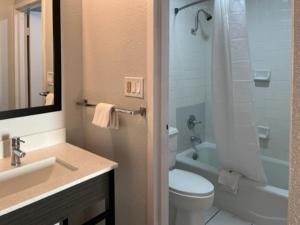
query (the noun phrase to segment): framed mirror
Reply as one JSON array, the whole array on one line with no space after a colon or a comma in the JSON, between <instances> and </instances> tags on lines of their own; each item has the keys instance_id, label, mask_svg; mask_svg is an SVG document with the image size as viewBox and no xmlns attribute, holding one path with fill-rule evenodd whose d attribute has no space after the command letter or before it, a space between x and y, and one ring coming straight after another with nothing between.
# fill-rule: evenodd
<instances>
[{"instance_id":1,"label":"framed mirror","mask_svg":"<svg viewBox=\"0 0 300 225\"><path fill-rule=\"evenodd\" d=\"M5 119L57 111L61 111L61 47L60 0L1 0L0 3L0 119Z\"/></svg>"}]
</instances>

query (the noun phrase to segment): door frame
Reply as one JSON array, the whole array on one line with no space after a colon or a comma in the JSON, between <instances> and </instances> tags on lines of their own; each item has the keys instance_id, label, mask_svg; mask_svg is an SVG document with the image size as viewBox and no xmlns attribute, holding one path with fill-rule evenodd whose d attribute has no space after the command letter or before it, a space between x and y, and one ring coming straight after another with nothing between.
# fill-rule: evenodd
<instances>
[{"instance_id":1,"label":"door frame","mask_svg":"<svg viewBox=\"0 0 300 225\"><path fill-rule=\"evenodd\" d=\"M15 97L16 95L15 104L16 109L28 107L28 93L29 89L27 85L27 58L27 49L26 45L27 43L25 38L26 28L26 17L25 13L18 10L14 8L14 46L15 76Z\"/></svg>"},{"instance_id":2,"label":"door frame","mask_svg":"<svg viewBox=\"0 0 300 225\"><path fill-rule=\"evenodd\" d=\"M30 25L30 15L23 11L27 7L33 6L39 4L41 5L42 11L41 24L42 22L42 45L46 50L46 39L45 35L46 29L46 0L24 0L14 5L14 37L15 41L14 45L15 65L15 89L16 101L15 106L17 109L22 108L31 108L31 91L30 82L31 78L30 57L30 37L26 34L28 29ZM42 55L43 67L43 86L40 91L46 90L46 86L45 84L47 80L46 63L46 51L43 51ZM20 24L21 17L25 18L24 24ZM21 37L21 32L27 37L23 40ZM20 51L21 48L24 51ZM21 89L22 91L18 90Z\"/></svg>"},{"instance_id":3,"label":"door frame","mask_svg":"<svg viewBox=\"0 0 300 225\"><path fill-rule=\"evenodd\" d=\"M166 127L168 123L168 91L169 83L168 81L169 75L169 15L170 11L169 6L170 0L151 0L152 8L148 20L148 32L152 35L151 40L148 44L148 55L150 59L148 61L148 106L149 110L148 117L148 191L148 225L164 225L169 224L168 169L167 147L168 135ZM292 135L300 129L291 125L295 123L293 115L296 114L297 108L292 113L293 105L293 99L295 105L295 96L298 91L293 88L291 90L291 106L290 147L289 151L290 157L295 154L298 148L292 148L293 144L297 142L297 138ZM295 68L296 65L295 60L297 42L295 28L296 0L291 0L292 5L293 25L293 38L292 42L293 46L293 65L294 71L291 73L293 78L291 82L299 76ZM300 196L295 192L295 188L290 186L289 189L289 225L293 222L294 211L299 205L293 204L292 198ZM290 167L289 172L290 185L294 184L291 179L296 176ZM296 165L296 158L294 163Z\"/></svg>"},{"instance_id":4,"label":"door frame","mask_svg":"<svg viewBox=\"0 0 300 225\"><path fill-rule=\"evenodd\" d=\"M148 184L147 225L165 225L169 224L169 190L168 173L169 169L168 162L168 127L169 83L169 0L153 0L148 2L148 57L148 72L147 81L148 97L147 101L148 109L148 164Z\"/></svg>"}]
</instances>

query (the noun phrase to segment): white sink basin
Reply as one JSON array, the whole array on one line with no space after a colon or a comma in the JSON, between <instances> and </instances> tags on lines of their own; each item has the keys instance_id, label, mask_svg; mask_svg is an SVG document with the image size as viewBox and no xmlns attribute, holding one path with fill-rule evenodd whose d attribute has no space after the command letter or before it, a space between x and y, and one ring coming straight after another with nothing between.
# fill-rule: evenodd
<instances>
[{"instance_id":1,"label":"white sink basin","mask_svg":"<svg viewBox=\"0 0 300 225\"><path fill-rule=\"evenodd\" d=\"M51 157L44 160L39 161L16 168L12 168L12 169L0 172L0 198L1 198L23 191L27 189L41 184L52 179L56 179L60 177L64 176L77 170L77 168L55 157Z\"/></svg>"}]
</instances>

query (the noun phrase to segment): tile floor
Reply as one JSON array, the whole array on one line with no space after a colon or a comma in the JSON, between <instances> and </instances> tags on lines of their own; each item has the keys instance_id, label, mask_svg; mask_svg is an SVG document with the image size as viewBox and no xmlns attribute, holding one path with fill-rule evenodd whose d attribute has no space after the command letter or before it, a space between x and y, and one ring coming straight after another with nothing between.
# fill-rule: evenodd
<instances>
[{"instance_id":1,"label":"tile floor","mask_svg":"<svg viewBox=\"0 0 300 225\"><path fill-rule=\"evenodd\" d=\"M206 225L255 225L250 222L244 221L230 213L223 210L221 210L215 207L213 207L207 212L205 217Z\"/></svg>"}]
</instances>

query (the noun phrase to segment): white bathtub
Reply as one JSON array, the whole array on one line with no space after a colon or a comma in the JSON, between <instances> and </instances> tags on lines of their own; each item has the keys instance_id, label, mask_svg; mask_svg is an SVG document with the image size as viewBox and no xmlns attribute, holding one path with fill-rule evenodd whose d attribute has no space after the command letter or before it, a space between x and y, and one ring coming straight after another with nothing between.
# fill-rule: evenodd
<instances>
[{"instance_id":1,"label":"white bathtub","mask_svg":"<svg viewBox=\"0 0 300 225\"><path fill-rule=\"evenodd\" d=\"M262 159L268 180L269 185L263 186L251 180L243 178L240 181L238 194L236 195L223 191L218 184L218 162L215 144L205 143L197 146L196 150L198 155L198 160L193 160L192 156L195 149L191 148L177 155L176 160L176 167L179 168L197 173L211 181L215 187L215 205L223 209L230 211L239 216L258 225L287 225L288 192L287 188L288 178L288 163L284 161L278 160L263 156Z\"/></svg>"}]
</instances>

